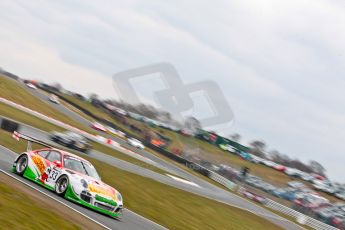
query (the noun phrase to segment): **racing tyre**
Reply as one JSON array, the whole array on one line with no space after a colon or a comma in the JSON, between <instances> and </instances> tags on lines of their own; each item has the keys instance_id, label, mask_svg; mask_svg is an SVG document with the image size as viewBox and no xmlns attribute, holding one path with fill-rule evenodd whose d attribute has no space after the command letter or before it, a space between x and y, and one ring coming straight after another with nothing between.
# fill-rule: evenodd
<instances>
[{"instance_id":1,"label":"racing tyre","mask_svg":"<svg viewBox=\"0 0 345 230\"><path fill-rule=\"evenodd\" d=\"M64 196L67 190L69 184L69 180L67 176L65 175L61 176L57 181L55 187L55 192L60 196Z\"/></svg>"},{"instance_id":2,"label":"racing tyre","mask_svg":"<svg viewBox=\"0 0 345 230\"><path fill-rule=\"evenodd\" d=\"M16 165L15 170L17 174L22 176L24 173L28 165L28 156L26 155L22 155L17 161Z\"/></svg>"},{"instance_id":3,"label":"racing tyre","mask_svg":"<svg viewBox=\"0 0 345 230\"><path fill-rule=\"evenodd\" d=\"M118 220L122 220L123 216L123 209L121 208L118 212L120 215L115 218Z\"/></svg>"}]
</instances>

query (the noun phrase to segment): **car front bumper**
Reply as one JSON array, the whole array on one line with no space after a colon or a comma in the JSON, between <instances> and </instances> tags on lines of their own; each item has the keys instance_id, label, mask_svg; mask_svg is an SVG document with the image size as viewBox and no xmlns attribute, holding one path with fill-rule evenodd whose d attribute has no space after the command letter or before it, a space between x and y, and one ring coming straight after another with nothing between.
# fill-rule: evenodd
<instances>
[{"instance_id":1,"label":"car front bumper","mask_svg":"<svg viewBox=\"0 0 345 230\"><path fill-rule=\"evenodd\" d=\"M109 204L96 199L95 197L89 194L82 192L79 197L73 190L72 186L69 186L66 192L65 197L67 199L80 204L86 207L96 211L110 216L115 218L119 218L122 216L123 210L123 206L116 203L116 205L111 205Z\"/></svg>"}]
</instances>

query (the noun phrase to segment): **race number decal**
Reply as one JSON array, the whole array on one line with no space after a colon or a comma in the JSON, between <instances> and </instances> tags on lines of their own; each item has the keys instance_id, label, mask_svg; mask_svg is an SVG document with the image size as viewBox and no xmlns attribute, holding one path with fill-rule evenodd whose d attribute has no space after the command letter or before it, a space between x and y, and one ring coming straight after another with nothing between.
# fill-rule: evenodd
<instances>
[{"instance_id":1,"label":"race number decal","mask_svg":"<svg viewBox=\"0 0 345 230\"><path fill-rule=\"evenodd\" d=\"M47 170L47 176L48 174L47 181L48 182L52 182L56 181L61 172L61 170L60 170L56 167L49 167Z\"/></svg>"}]
</instances>

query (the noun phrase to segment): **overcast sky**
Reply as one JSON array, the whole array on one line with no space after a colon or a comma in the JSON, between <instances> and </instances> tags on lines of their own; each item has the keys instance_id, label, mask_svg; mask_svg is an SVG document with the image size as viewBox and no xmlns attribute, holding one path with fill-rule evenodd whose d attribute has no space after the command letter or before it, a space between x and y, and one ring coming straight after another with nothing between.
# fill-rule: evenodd
<instances>
[{"instance_id":1,"label":"overcast sky","mask_svg":"<svg viewBox=\"0 0 345 230\"><path fill-rule=\"evenodd\" d=\"M345 9L343 1L297 0L278 1L274 0L230 1L170 1L123 1L122 3L113 1L44 1L29 1L1 0L0 5L0 67L26 78L38 79L47 82L61 82L66 88L84 93L95 92L104 97L114 98L118 96L112 86L112 75L118 72L159 62L168 62L175 66L184 83L193 83L211 79L218 83L226 97L236 117L231 125L224 126L219 131L225 134L237 132L243 136L243 143L255 139L262 139L269 145L269 149L276 149L294 158L298 158L306 162L313 159L323 164L332 178L345 181L345 174L343 170L345 143L345 92L344 66L345 62ZM144 80L137 82L141 90L150 86L159 89L159 80Z\"/></svg>"}]
</instances>

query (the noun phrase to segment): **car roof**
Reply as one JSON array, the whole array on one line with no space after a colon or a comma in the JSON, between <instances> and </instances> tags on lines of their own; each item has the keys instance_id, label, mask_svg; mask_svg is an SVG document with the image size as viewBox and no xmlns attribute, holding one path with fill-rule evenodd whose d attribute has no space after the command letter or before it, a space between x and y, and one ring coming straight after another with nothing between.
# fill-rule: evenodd
<instances>
[{"instance_id":1,"label":"car roof","mask_svg":"<svg viewBox=\"0 0 345 230\"><path fill-rule=\"evenodd\" d=\"M35 151L42 151L46 150L51 151L51 150L60 152L64 158L65 155L66 156L70 156L80 160L82 160L90 164L92 164L89 161L72 153L59 149L55 148L46 148L42 149L34 150Z\"/></svg>"}]
</instances>

